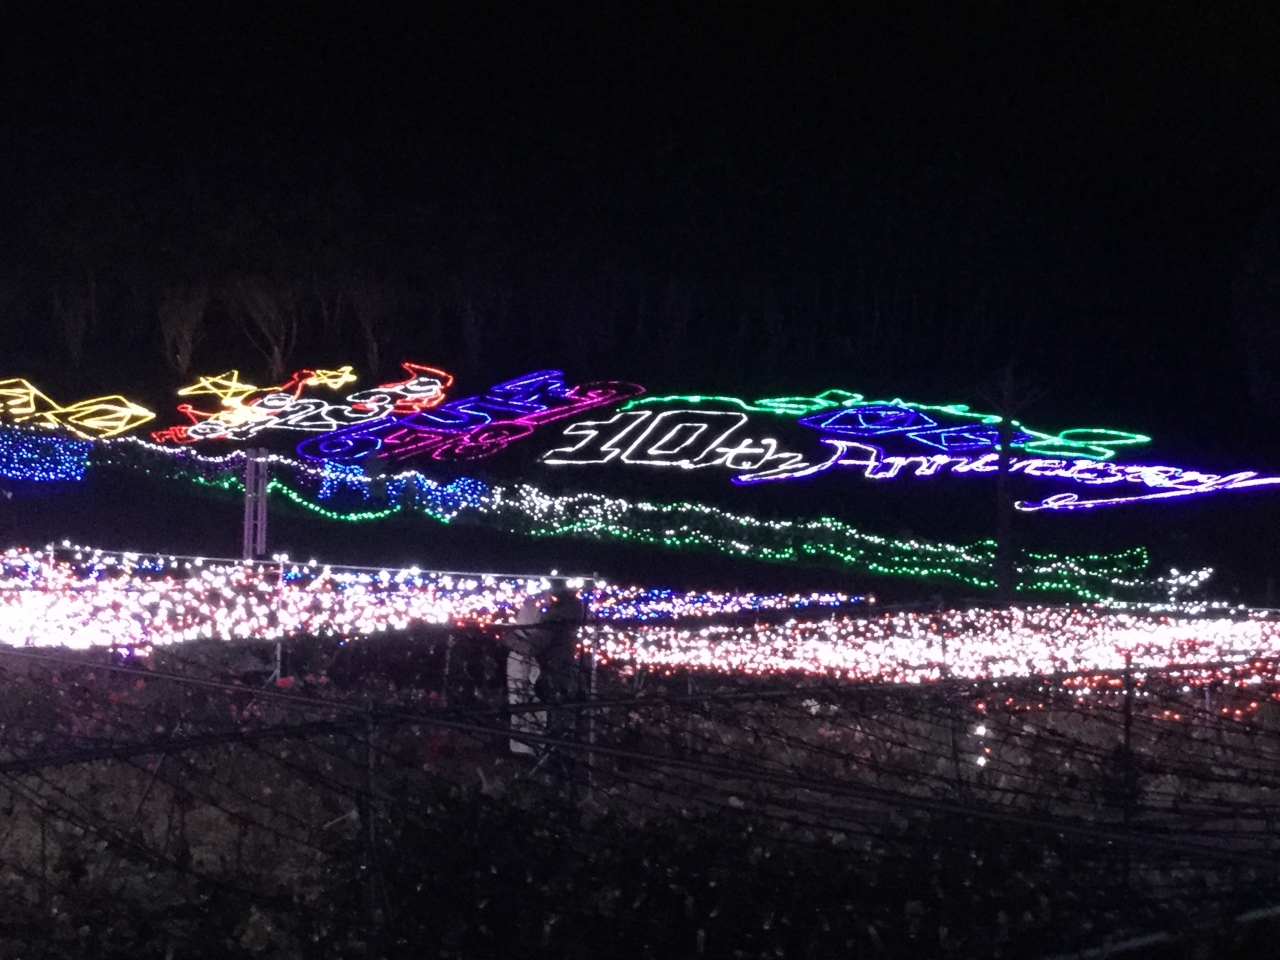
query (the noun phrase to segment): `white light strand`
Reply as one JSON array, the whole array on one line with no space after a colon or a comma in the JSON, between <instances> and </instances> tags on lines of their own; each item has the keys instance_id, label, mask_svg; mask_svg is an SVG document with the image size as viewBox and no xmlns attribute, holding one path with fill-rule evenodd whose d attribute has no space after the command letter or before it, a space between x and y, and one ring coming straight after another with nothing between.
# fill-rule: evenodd
<instances>
[{"instance_id":1,"label":"white light strand","mask_svg":"<svg viewBox=\"0 0 1280 960\"><path fill-rule=\"evenodd\" d=\"M1114 676L1126 668L1149 673L1200 672L1205 664L1225 664L1220 680L1241 672L1274 677L1280 655L1280 622L1249 611L1203 619L1150 611L1114 611L1101 608L1030 607L991 610L980 608L939 612L888 612L867 618L848 617L745 626L713 625L691 628L669 625L620 628L605 624L588 627L584 642L604 660L623 668L700 669L742 674L802 673L856 681L917 684L948 678L976 680L1098 673ZM1251 664L1270 660L1251 671Z\"/></svg>"},{"instance_id":2,"label":"white light strand","mask_svg":"<svg viewBox=\"0 0 1280 960\"><path fill-rule=\"evenodd\" d=\"M291 562L283 555L270 564L110 552L69 545L35 552L14 549L0 554L0 642L18 646L63 646L72 648L161 645L200 639L270 639L300 634L350 637L411 629L419 625L467 623L483 627L512 621L524 602L544 596L553 584L547 577L346 568ZM705 617L746 612L829 608L857 601L843 594L767 594L691 593L612 586L600 580L583 597L594 618L605 620ZM566 584L574 590L584 585L577 579Z\"/></svg>"}]
</instances>

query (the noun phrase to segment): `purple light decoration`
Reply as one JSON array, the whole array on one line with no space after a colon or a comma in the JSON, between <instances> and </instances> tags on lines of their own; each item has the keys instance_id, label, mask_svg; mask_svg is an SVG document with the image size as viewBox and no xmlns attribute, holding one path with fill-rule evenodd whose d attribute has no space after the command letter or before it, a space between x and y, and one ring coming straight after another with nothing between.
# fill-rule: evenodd
<instances>
[{"instance_id":1,"label":"purple light decoration","mask_svg":"<svg viewBox=\"0 0 1280 960\"><path fill-rule=\"evenodd\" d=\"M486 393L453 401L403 417L386 417L327 433L298 445L299 454L310 460L355 464L370 456L398 460L427 455L441 461L481 459L497 454L511 442L534 433L538 426L645 392L639 385L620 381L600 381L568 386L561 371L543 370L493 386Z\"/></svg>"},{"instance_id":2,"label":"purple light decoration","mask_svg":"<svg viewBox=\"0 0 1280 960\"><path fill-rule=\"evenodd\" d=\"M548 465L583 465L613 463L645 467L683 469L718 468L737 472L732 481L739 485L812 477L835 467L859 467L868 480L893 480L910 476L926 478L949 474L994 474L1000 469L998 452L978 454L954 452L909 456L887 455L881 447L844 438L821 438L829 453L821 459L784 450L776 439L743 436L752 419L744 412L679 409L656 412L632 409L618 414L606 421L580 421L565 428L564 437L578 438L575 444L550 450L540 460ZM1263 477L1252 471L1221 475L1163 465L1118 463L1089 459L1017 457L1010 464L1010 472L1040 479L1053 479L1087 486L1138 485L1144 493L1086 500L1073 493L1060 493L1039 501L1021 501L1016 506L1024 512L1047 510L1081 510L1140 501L1201 495L1227 490L1280 484L1280 478ZM914 410L889 404L871 404L823 414L819 420L849 436L903 434L957 452L971 445L981 449L996 429L986 424L915 432L911 429L934 421Z\"/></svg>"}]
</instances>

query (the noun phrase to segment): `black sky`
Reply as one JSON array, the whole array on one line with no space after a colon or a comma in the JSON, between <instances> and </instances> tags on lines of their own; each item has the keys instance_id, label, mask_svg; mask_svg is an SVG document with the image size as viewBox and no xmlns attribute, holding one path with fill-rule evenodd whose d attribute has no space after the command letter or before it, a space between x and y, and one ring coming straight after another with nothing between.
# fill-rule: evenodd
<instances>
[{"instance_id":1,"label":"black sky","mask_svg":"<svg viewBox=\"0 0 1280 960\"><path fill-rule=\"evenodd\" d=\"M1239 291L1280 278L1280 262L1257 238L1274 212L1280 157L1280 14L1272 4L1023 3L451 5L252 3L7 5L0 14L0 333L10 345L2 373L36 375L68 391L100 386L162 396L176 384L157 350L156 301L175 285L263 274L292 292L305 325L298 360L362 357L354 320L324 344L310 290L376 281L393 291L382 364L406 354L450 365L480 381L552 361L590 376L631 376L657 388L750 392L843 388L977 404L1011 356L1045 397L1034 416L1054 428L1100 423L1151 431L1207 456L1273 458L1269 308L1241 311ZM200 368L253 356L229 307L212 300ZM83 366L73 371L56 310L91 277L94 302Z\"/></svg>"}]
</instances>

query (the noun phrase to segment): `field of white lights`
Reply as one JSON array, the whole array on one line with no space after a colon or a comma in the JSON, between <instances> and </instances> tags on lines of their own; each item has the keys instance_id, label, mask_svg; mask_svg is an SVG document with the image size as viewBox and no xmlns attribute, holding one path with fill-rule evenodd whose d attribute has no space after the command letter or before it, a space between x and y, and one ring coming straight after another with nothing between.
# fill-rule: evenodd
<instances>
[{"instance_id":1,"label":"field of white lights","mask_svg":"<svg viewBox=\"0 0 1280 960\"><path fill-rule=\"evenodd\" d=\"M927 610L881 609L865 598L840 594L690 593L569 580L584 602L581 647L615 669L695 670L755 675L799 674L864 683L922 684L934 681L1105 676L1127 669L1203 682L1259 683L1273 678L1280 653L1280 621L1261 611L1185 604L1114 607L1093 605ZM35 551L15 549L0 555L0 641L13 647L138 649L198 640L281 639L301 635L358 638L434 625L486 628L513 624L522 603L543 596L553 585L547 578L325 566L279 559L263 562L116 553L67 545Z\"/></svg>"}]
</instances>

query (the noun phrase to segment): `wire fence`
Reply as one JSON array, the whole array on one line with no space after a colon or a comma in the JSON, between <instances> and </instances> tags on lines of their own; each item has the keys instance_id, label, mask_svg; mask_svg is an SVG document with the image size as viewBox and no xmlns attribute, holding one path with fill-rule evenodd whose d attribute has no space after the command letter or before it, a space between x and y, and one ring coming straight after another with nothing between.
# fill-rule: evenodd
<instances>
[{"instance_id":1,"label":"wire fence","mask_svg":"<svg viewBox=\"0 0 1280 960\"><path fill-rule=\"evenodd\" d=\"M7 955L410 956L882 955L1031 956L1095 949L1100 942L1219 934L1280 898L1274 796L1280 785L1280 686L1203 672L1190 690L1183 678L1119 669L1081 698L1072 677L946 678L927 684L860 683L807 674L747 675L704 669L601 666L584 654L561 697L512 702L501 630L447 626L356 643L300 636L286 644L279 678L273 643L191 642L132 656L104 651L0 650L0 883L9 904L0 934ZM1253 660L1249 677L1275 676L1276 660Z\"/></svg>"}]
</instances>

